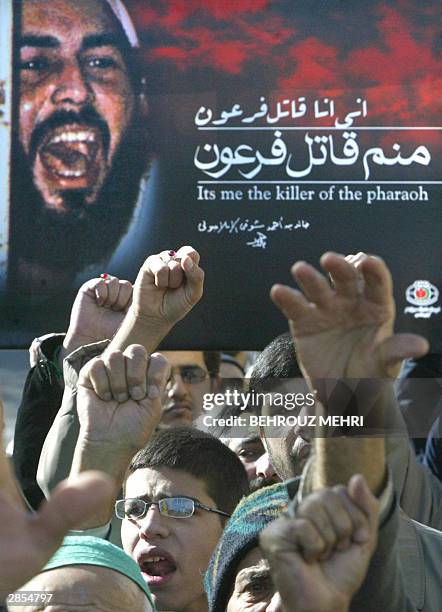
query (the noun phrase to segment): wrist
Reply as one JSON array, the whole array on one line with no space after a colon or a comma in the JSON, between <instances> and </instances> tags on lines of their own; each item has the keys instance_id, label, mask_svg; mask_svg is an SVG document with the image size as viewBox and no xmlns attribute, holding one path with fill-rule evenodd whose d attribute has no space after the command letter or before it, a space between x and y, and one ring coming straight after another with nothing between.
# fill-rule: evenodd
<instances>
[{"instance_id":1,"label":"wrist","mask_svg":"<svg viewBox=\"0 0 442 612\"><path fill-rule=\"evenodd\" d=\"M116 483L116 489L119 490L127 469L133 457L138 450L119 447L114 442L96 441L91 441L80 434L75 449L70 476L89 470L101 470L113 478Z\"/></svg>"},{"instance_id":2,"label":"wrist","mask_svg":"<svg viewBox=\"0 0 442 612\"><path fill-rule=\"evenodd\" d=\"M83 335L76 333L72 333L68 331L63 342L63 343L60 355L63 355L63 359L64 358L79 348L97 341L97 340L89 336Z\"/></svg>"},{"instance_id":3,"label":"wrist","mask_svg":"<svg viewBox=\"0 0 442 612\"><path fill-rule=\"evenodd\" d=\"M335 431L334 435L360 436L363 432L367 435L393 433L398 429L396 419L392 417L390 407L394 401L394 390L392 381L388 379L315 379L310 383L323 413L319 421L318 433L323 436L328 435Z\"/></svg>"},{"instance_id":4,"label":"wrist","mask_svg":"<svg viewBox=\"0 0 442 612\"><path fill-rule=\"evenodd\" d=\"M126 317L131 321L133 325L150 332L150 333L155 332L159 334L164 332L167 333L171 330L174 324L164 317L148 315L136 306L132 304L128 310Z\"/></svg>"},{"instance_id":5,"label":"wrist","mask_svg":"<svg viewBox=\"0 0 442 612\"><path fill-rule=\"evenodd\" d=\"M132 305L129 309L121 326L111 342L109 346L109 350L124 350L131 344L140 344L144 346L149 354L154 352L160 343L173 327L173 324L161 317L150 316L140 312Z\"/></svg>"},{"instance_id":6,"label":"wrist","mask_svg":"<svg viewBox=\"0 0 442 612\"><path fill-rule=\"evenodd\" d=\"M84 432L80 426L80 431L76 446L76 450L85 458L97 458L98 461L105 458L110 465L114 463L119 463L123 460L130 460L139 449L139 447L133 444L123 444L119 441L115 439L100 439L97 437L92 437L90 433Z\"/></svg>"}]
</instances>

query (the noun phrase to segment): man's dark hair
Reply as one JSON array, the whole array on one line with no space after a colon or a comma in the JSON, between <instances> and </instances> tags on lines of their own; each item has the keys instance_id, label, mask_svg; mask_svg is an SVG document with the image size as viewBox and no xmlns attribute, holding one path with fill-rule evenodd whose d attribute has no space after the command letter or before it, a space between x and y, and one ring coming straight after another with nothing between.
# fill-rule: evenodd
<instances>
[{"instance_id":1,"label":"man's dark hair","mask_svg":"<svg viewBox=\"0 0 442 612\"><path fill-rule=\"evenodd\" d=\"M133 459L128 470L128 475L142 468L167 468L184 471L205 482L207 494L213 499L218 509L231 514L242 497L250 492L247 475L241 462L234 452L213 436L193 428L186 428L163 429L156 433L149 442Z\"/></svg>"},{"instance_id":2,"label":"man's dark hair","mask_svg":"<svg viewBox=\"0 0 442 612\"><path fill-rule=\"evenodd\" d=\"M279 336L269 343L261 353L256 361L250 376L249 390L257 392L268 391L278 384L279 379L296 378L303 378L296 356L296 349L291 335L287 332Z\"/></svg>"},{"instance_id":3,"label":"man's dark hair","mask_svg":"<svg viewBox=\"0 0 442 612\"><path fill-rule=\"evenodd\" d=\"M203 355L204 361L208 371L211 378L216 378L219 373L221 361L221 355L220 351L203 351Z\"/></svg>"}]
</instances>

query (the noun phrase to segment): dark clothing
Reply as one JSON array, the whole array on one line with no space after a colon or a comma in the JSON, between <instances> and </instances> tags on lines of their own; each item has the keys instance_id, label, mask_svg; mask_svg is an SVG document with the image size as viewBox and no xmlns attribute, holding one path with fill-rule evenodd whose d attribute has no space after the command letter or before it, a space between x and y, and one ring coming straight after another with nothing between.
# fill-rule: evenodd
<instances>
[{"instance_id":1,"label":"dark clothing","mask_svg":"<svg viewBox=\"0 0 442 612\"><path fill-rule=\"evenodd\" d=\"M423 455L428 434L435 420L441 414L442 366L442 355L430 353L419 359L405 359L400 374L395 384L398 402L417 456Z\"/></svg>"},{"instance_id":2,"label":"dark clothing","mask_svg":"<svg viewBox=\"0 0 442 612\"><path fill-rule=\"evenodd\" d=\"M28 373L17 415L14 437L13 463L17 479L28 502L32 508L37 509L45 497L36 481L37 470L41 452L47 434L61 405L63 393L63 385L60 381L58 369L53 361L54 351L61 346L65 334L57 334L49 337L37 346L37 363Z\"/></svg>"},{"instance_id":3,"label":"dark clothing","mask_svg":"<svg viewBox=\"0 0 442 612\"><path fill-rule=\"evenodd\" d=\"M440 416L435 422L430 432L426 445L423 462L442 483L442 417Z\"/></svg>"}]
</instances>

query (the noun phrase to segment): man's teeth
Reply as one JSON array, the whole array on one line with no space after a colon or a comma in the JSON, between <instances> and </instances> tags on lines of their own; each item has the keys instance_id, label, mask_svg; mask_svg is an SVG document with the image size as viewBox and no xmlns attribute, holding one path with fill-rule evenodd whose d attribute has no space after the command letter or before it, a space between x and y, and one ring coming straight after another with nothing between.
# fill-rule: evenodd
<instances>
[{"instance_id":1,"label":"man's teeth","mask_svg":"<svg viewBox=\"0 0 442 612\"><path fill-rule=\"evenodd\" d=\"M76 131L66 131L56 136L50 140L49 144L55 144L61 142L95 142L95 135L93 132L83 131L80 132Z\"/></svg>"},{"instance_id":2,"label":"man's teeth","mask_svg":"<svg viewBox=\"0 0 442 612\"><path fill-rule=\"evenodd\" d=\"M84 175L86 173L83 171L75 171L65 170L63 171L59 171L58 174L65 177L80 177Z\"/></svg>"}]
</instances>

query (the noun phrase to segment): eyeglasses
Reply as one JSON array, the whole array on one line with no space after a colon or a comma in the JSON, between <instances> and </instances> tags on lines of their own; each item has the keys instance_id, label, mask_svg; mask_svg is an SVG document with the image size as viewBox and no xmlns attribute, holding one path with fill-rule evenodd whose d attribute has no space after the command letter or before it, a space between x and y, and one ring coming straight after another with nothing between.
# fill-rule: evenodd
<instances>
[{"instance_id":1,"label":"eyeglasses","mask_svg":"<svg viewBox=\"0 0 442 612\"><path fill-rule=\"evenodd\" d=\"M199 366L177 366L172 368L171 371L170 377L168 382L172 381L174 374L179 374L185 384L197 384L203 382L208 376L208 372Z\"/></svg>"},{"instance_id":2,"label":"eyeglasses","mask_svg":"<svg viewBox=\"0 0 442 612\"><path fill-rule=\"evenodd\" d=\"M190 498L182 497L172 497L158 500L157 502L150 501L146 501L136 498L130 498L117 500L115 504L115 514L120 519L138 519L144 517L148 510L152 506L157 506L161 515L171 518L190 518L194 513L196 507L207 511L216 513L230 518L230 514L207 506Z\"/></svg>"}]
</instances>

